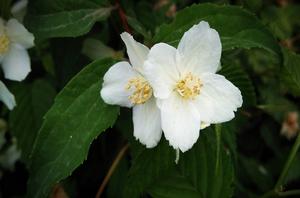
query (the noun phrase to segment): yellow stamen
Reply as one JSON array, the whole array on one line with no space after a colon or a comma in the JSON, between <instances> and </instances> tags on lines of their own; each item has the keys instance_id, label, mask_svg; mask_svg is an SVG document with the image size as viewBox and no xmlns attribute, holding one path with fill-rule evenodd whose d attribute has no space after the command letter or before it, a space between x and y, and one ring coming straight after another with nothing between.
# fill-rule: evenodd
<instances>
[{"instance_id":1,"label":"yellow stamen","mask_svg":"<svg viewBox=\"0 0 300 198\"><path fill-rule=\"evenodd\" d=\"M194 99L200 94L200 90L203 85L202 84L199 78L195 76L190 73L188 73L185 77L177 82L175 89L184 99Z\"/></svg>"},{"instance_id":2,"label":"yellow stamen","mask_svg":"<svg viewBox=\"0 0 300 198\"><path fill-rule=\"evenodd\" d=\"M6 53L9 47L10 41L6 34L2 34L1 36L0 34L0 54L2 54Z\"/></svg>"},{"instance_id":3,"label":"yellow stamen","mask_svg":"<svg viewBox=\"0 0 300 198\"><path fill-rule=\"evenodd\" d=\"M129 91L129 90L133 89L133 92L131 96L129 96L130 101L134 104L142 104L144 103L151 98L152 94L152 88L150 85L144 78L140 77L135 77L137 78L130 79L127 84L125 88L125 89Z\"/></svg>"}]
</instances>

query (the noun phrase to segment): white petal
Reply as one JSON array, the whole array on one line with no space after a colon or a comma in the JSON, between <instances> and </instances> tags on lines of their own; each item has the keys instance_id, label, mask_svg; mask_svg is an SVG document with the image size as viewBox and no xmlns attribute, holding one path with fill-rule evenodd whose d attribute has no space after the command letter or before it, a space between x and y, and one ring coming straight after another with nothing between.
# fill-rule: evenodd
<instances>
[{"instance_id":1,"label":"white petal","mask_svg":"<svg viewBox=\"0 0 300 198\"><path fill-rule=\"evenodd\" d=\"M201 21L199 24L195 25L186 32L183 36L178 46L177 56L178 64L179 68L182 73L191 72L199 74L206 72L215 73L219 65L221 54L221 44L219 35L217 31L210 28L208 22Z\"/></svg>"},{"instance_id":2,"label":"white petal","mask_svg":"<svg viewBox=\"0 0 300 198\"><path fill-rule=\"evenodd\" d=\"M13 4L13 5L11 9L11 12L13 16L17 19L22 22L24 17L26 13L27 8L28 0L20 0Z\"/></svg>"},{"instance_id":3,"label":"white petal","mask_svg":"<svg viewBox=\"0 0 300 198\"><path fill-rule=\"evenodd\" d=\"M141 143L146 145L147 148L151 148L156 146L161 138L162 133L160 112L156 104L154 97L153 97L145 103L143 104L139 104L133 107L133 115L134 131L134 135Z\"/></svg>"},{"instance_id":4,"label":"white petal","mask_svg":"<svg viewBox=\"0 0 300 198\"><path fill-rule=\"evenodd\" d=\"M29 48L33 46L34 46L34 37L32 33L28 32L28 30L20 23L15 19L11 19L6 23L7 33L12 42L13 42L17 43L21 45L25 48Z\"/></svg>"},{"instance_id":5,"label":"white petal","mask_svg":"<svg viewBox=\"0 0 300 198\"><path fill-rule=\"evenodd\" d=\"M112 66L105 74L103 79L104 81L102 86L101 95L102 98L106 103L114 105L118 105L126 107L131 107L134 105L130 102L129 97L132 93L130 91L126 90L126 86L129 80L132 78L139 76L139 74L135 71L134 70L128 62L119 62Z\"/></svg>"},{"instance_id":6,"label":"white petal","mask_svg":"<svg viewBox=\"0 0 300 198\"><path fill-rule=\"evenodd\" d=\"M200 113L201 121L209 123L219 123L228 121L234 118L234 113L242 104L242 98L240 90L236 87L229 81L223 76L217 74L205 73L200 78L204 86L201 88L199 97L195 101L197 104L198 108L197 108Z\"/></svg>"},{"instance_id":7,"label":"white petal","mask_svg":"<svg viewBox=\"0 0 300 198\"><path fill-rule=\"evenodd\" d=\"M14 95L10 92L2 81L0 81L0 100L7 106L9 110L12 110L16 105L16 103Z\"/></svg>"},{"instance_id":8,"label":"white petal","mask_svg":"<svg viewBox=\"0 0 300 198\"><path fill-rule=\"evenodd\" d=\"M179 72L178 72L175 60L176 53L176 49L173 47L164 43L160 43L153 46L150 51L148 57L147 61L146 61L144 67L145 71L145 75L148 80L153 88L155 97L163 99L168 97L173 90L177 81L179 78Z\"/></svg>"},{"instance_id":9,"label":"white petal","mask_svg":"<svg viewBox=\"0 0 300 198\"><path fill-rule=\"evenodd\" d=\"M31 70L30 61L30 59L26 49L19 45L15 44L11 44L9 50L3 59L2 66L4 73L5 78L12 80L19 81L23 81Z\"/></svg>"},{"instance_id":10,"label":"white petal","mask_svg":"<svg viewBox=\"0 0 300 198\"><path fill-rule=\"evenodd\" d=\"M126 46L127 50L127 52L131 65L140 72L143 73L143 66L149 52L149 49L144 45L134 40L134 39L129 33L125 32L121 34L121 37Z\"/></svg>"},{"instance_id":11,"label":"white petal","mask_svg":"<svg viewBox=\"0 0 300 198\"><path fill-rule=\"evenodd\" d=\"M179 149L184 152L190 149L197 140L199 136L200 130L200 118L199 114L193 104L189 101L182 99L177 93L172 93L169 98L160 101L160 106L162 123L162 127L165 137L174 148L175 149Z\"/></svg>"}]
</instances>

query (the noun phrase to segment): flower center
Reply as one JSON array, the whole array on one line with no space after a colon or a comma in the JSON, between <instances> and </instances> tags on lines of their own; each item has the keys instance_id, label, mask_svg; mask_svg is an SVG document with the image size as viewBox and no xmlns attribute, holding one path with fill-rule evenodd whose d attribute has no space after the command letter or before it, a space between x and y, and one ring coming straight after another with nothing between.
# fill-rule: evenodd
<instances>
[{"instance_id":1,"label":"flower center","mask_svg":"<svg viewBox=\"0 0 300 198\"><path fill-rule=\"evenodd\" d=\"M130 79L128 82L126 86L126 90L133 90L133 92L131 96L129 96L129 100L134 104L142 104L149 100L152 95L152 88L150 85L144 78L140 77L135 77L137 78Z\"/></svg>"},{"instance_id":2,"label":"flower center","mask_svg":"<svg viewBox=\"0 0 300 198\"><path fill-rule=\"evenodd\" d=\"M184 99L193 99L200 94L200 90L203 85L202 84L199 78L195 76L190 73L188 73L185 77L177 82L175 89Z\"/></svg>"},{"instance_id":3,"label":"flower center","mask_svg":"<svg viewBox=\"0 0 300 198\"><path fill-rule=\"evenodd\" d=\"M4 54L6 51L7 53L7 51L9 47L10 41L7 35L6 34L2 34L1 36L0 34L0 54Z\"/></svg>"}]
</instances>

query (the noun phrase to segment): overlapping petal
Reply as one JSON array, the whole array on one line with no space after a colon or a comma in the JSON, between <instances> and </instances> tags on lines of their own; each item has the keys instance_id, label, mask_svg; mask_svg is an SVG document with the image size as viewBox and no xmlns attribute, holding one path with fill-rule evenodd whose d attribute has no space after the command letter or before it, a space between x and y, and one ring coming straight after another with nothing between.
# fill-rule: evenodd
<instances>
[{"instance_id":1,"label":"overlapping petal","mask_svg":"<svg viewBox=\"0 0 300 198\"><path fill-rule=\"evenodd\" d=\"M134 136L142 143L148 148L151 148L156 146L161 138L162 133L160 112L156 104L154 97L150 98L146 103L137 105L133 107L133 114L134 132Z\"/></svg>"},{"instance_id":2,"label":"overlapping petal","mask_svg":"<svg viewBox=\"0 0 300 198\"><path fill-rule=\"evenodd\" d=\"M132 67L129 63L124 61L125 62L119 62L114 65L108 70L104 76L103 80L104 80L102 87L101 94L101 96L106 103L114 105L118 105L126 107L132 107L133 103L129 100L129 96L133 93L126 89L126 86L129 80L135 77L139 76L139 75Z\"/></svg>"},{"instance_id":3,"label":"overlapping petal","mask_svg":"<svg viewBox=\"0 0 300 198\"><path fill-rule=\"evenodd\" d=\"M214 73L216 72L220 62L221 52L221 43L219 35L217 31L211 28L207 22L201 21L199 24L195 25L186 32L183 36L178 46L177 53L177 63L181 73L192 72L199 74L206 72Z\"/></svg>"},{"instance_id":4,"label":"overlapping petal","mask_svg":"<svg viewBox=\"0 0 300 198\"><path fill-rule=\"evenodd\" d=\"M168 99L159 100L161 113L162 127L164 134L166 138L169 142L175 149L179 149L184 152L190 149L197 140L199 136L200 130L200 115L192 103L181 98L175 93L172 93Z\"/></svg>"},{"instance_id":5,"label":"overlapping petal","mask_svg":"<svg viewBox=\"0 0 300 198\"><path fill-rule=\"evenodd\" d=\"M209 123L219 123L228 121L234 118L234 113L237 109L237 108L241 107L243 101L242 96L240 90L236 87L229 81L223 76L217 74L205 73L201 75L201 81L203 82L203 86L201 89L201 93L195 101L195 105L196 104L201 116L201 121Z\"/></svg>"},{"instance_id":6,"label":"overlapping petal","mask_svg":"<svg viewBox=\"0 0 300 198\"><path fill-rule=\"evenodd\" d=\"M16 44L11 44L11 45L8 52L7 52L4 57L3 55L2 66L4 73L5 78L12 80L19 81L21 81L25 79L28 74L31 70L30 63L30 59L27 51L23 46Z\"/></svg>"},{"instance_id":7,"label":"overlapping petal","mask_svg":"<svg viewBox=\"0 0 300 198\"><path fill-rule=\"evenodd\" d=\"M6 27L7 35L8 35L11 41L11 42L16 43L23 46L26 49L34 46L34 36L20 23L15 19L11 19L7 22Z\"/></svg>"},{"instance_id":8,"label":"overlapping petal","mask_svg":"<svg viewBox=\"0 0 300 198\"><path fill-rule=\"evenodd\" d=\"M145 63L145 75L148 80L153 88L155 97L162 99L163 98L167 98L173 90L174 86L176 82L179 77L179 73L176 64L176 48L164 43L160 43L153 46L150 51L147 61Z\"/></svg>"},{"instance_id":9,"label":"overlapping petal","mask_svg":"<svg viewBox=\"0 0 300 198\"><path fill-rule=\"evenodd\" d=\"M143 66L149 52L149 49L144 45L134 40L134 39L129 33L125 32L121 34L121 37L126 46L127 52L131 65L137 70L141 73L143 73Z\"/></svg>"}]
</instances>

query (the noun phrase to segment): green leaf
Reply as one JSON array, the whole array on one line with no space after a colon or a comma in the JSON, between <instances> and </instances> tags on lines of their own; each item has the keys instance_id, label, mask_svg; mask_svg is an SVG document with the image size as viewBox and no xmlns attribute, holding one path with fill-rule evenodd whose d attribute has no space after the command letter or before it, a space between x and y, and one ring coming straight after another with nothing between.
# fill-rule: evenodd
<instances>
[{"instance_id":1,"label":"green leaf","mask_svg":"<svg viewBox=\"0 0 300 198\"><path fill-rule=\"evenodd\" d=\"M181 154L179 164L164 176L155 181L154 185L149 188L148 191L153 197L176 198L186 197L205 198L217 198L221 197L224 198L231 197L234 189L232 188L234 177L233 165L232 164L230 152L225 148L221 144L219 148L217 145L217 134L210 128L202 131L198 141L191 150L183 154Z\"/></svg>"},{"instance_id":2,"label":"green leaf","mask_svg":"<svg viewBox=\"0 0 300 198\"><path fill-rule=\"evenodd\" d=\"M254 88L252 82L247 74L242 68L242 67L238 65L235 63L229 63L231 64L226 63L226 64L222 66L222 68L219 73L224 76L231 82L240 89L241 92L243 97L243 105L244 107L257 105L256 104L256 96Z\"/></svg>"},{"instance_id":3,"label":"green leaf","mask_svg":"<svg viewBox=\"0 0 300 198\"><path fill-rule=\"evenodd\" d=\"M91 60L95 60L105 58L114 58L119 60L123 58L123 52L119 51L116 51L110 47L105 45L104 43L99 40L92 38L88 38L83 42L82 53L85 55L91 59Z\"/></svg>"},{"instance_id":4,"label":"green leaf","mask_svg":"<svg viewBox=\"0 0 300 198\"><path fill-rule=\"evenodd\" d=\"M125 197L129 197L133 198L135 197L139 197L139 194L143 193L147 187L151 186L153 183L155 181L171 167L173 166L175 159L175 150L168 145L165 139L162 139L156 147L152 149L148 149L144 148L136 157L133 161L132 167L129 171L128 179L127 184L125 190Z\"/></svg>"},{"instance_id":5,"label":"green leaf","mask_svg":"<svg viewBox=\"0 0 300 198\"><path fill-rule=\"evenodd\" d=\"M261 12L261 17L264 23L268 25L272 31L275 36L282 40L285 39L292 37L295 30L299 25L300 24L299 20L300 14L299 12L300 6L295 4L286 4L288 5L282 7L272 6L265 8L263 12Z\"/></svg>"},{"instance_id":6,"label":"green leaf","mask_svg":"<svg viewBox=\"0 0 300 198\"><path fill-rule=\"evenodd\" d=\"M12 90L16 98L17 104L13 111L10 112L9 117L9 121L10 129L12 133L17 139L18 146L22 151L22 157L23 161L27 164L29 159L30 154L32 150L32 146L34 143L38 131L41 126L43 117L52 104L56 93L54 89L47 81L43 80L37 80L30 84L22 84L17 86Z\"/></svg>"},{"instance_id":7,"label":"green leaf","mask_svg":"<svg viewBox=\"0 0 300 198\"><path fill-rule=\"evenodd\" d=\"M37 39L41 39L57 37L76 37L84 34L90 31L95 22L105 20L109 16L111 11L114 7L104 7L102 4L94 2L90 0L84 1L77 1L77 3L73 3L74 0L64 0L60 2L57 0L54 1L36 1L29 5L30 9L26 19L26 23L30 31L34 34ZM48 9L46 12L44 7L48 7ZM71 3L72 7L69 7ZM42 6L41 2L43 2Z\"/></svg>"},{"instance_id":8,"label":"green leaf","mask_svg":"<svg viewBox=\"0 0 300 198\"><path fill-rule=\"evenodd\" d=\"M133 17L127 16L127 20L129 25L138 33L142 35L145 39L151 39L151 32L147 31L145 27L135 18Z\"/></svg>"},{"instance_id":9,"label":"green leaf","mask_svg":"<svg viewBox=\"0 0 300 198\"><path fill-rule=\"evenodd\" d=\"M223 50L229 50L235 48L244 48L248 49L253 47L262 48L274 54L280 54L280 50L278 45L272 34L260 22L254 15L239 7L210 4L199 4L184 9L178 12L174 21L169 24L161 26L154 38L154 42L166 42L176 47L182 36L189 28L203 20L208 22L212 28L216 29L219 33L221 38Z\"/></svg>"},{"instance_id":10,"label":"green leaf","mask_svg":"<svg viewBox=\"0 0 300 198\"><path fill-rule=\"evenodd\" d=\"M257 12L261 9L262 5L262 1L260 0L244 0L242 3L245 7L254 12Z\"/></svg>"},{"instance_id":11,"label":"green leaf","mask_svg":"<svg viewBox=\"0 0 300 198\"><path fill-rule=\"evenodd\" d=\"M282 82L285 86L289 92L296 96L300 96L300 55L294 53L285 49L282 49L283 53L284 61L283 65L281 69L281 78Z\"/></svg>"},{"instance_id":12,"label":"green leaf","mask_svg":"<svg viewBox=\"0 0 300 198\"><path fill-rule=\"evenodd\" d=\"M287 99L280 94L279 90L274 90L274 85L270 83L269 83L268 87L261 87L259 91L260 91L261 100L261 104L257 106L259 108L264 111L275 119L278 123L282 124L282 123L286 116L288 112L291 112L297 110L297 106L292 102Z\"/></svg>"},{"instance_id":13,"label":"green leaf","mask_svg":"<svg viewBox=\"0 0 300 198\"><path fill-rule=\"evenodd\" d=\"M149 192L152 197L177 198L186 197L190 198L194 197L196 198L203 197L208 198L231 197L232 193L233 171L233 167L229 150L225 149L222 139L218 139L216 134L211 127L203 131L202 132L197 142L190 150L185 153L180 153L180 159L178 165L175 164L175 150L169 146L166 140L161 141L158 146L152 149L145 149L134 159L133 164L129 172L128 181L125 191L126 193L124 197L137 197L142 193ZM226 132L224 131L220 131L220 127L218 132ZM219 146L217 146L218 140L219 140Z\"/></svg>"},{"instance_id":14,"label":"green leaf","mask_svg":"<svg viewBox=\"0 0 300 198\"><path fill-rule=\"evenodd\" d=\"M265 192L270 189L271 189L274 184L273 178L268 170L261 162L257 161L254 159L246 157L241 154L239 156L239 163L237 167L237 171L239 175L245 177L244 180L253 185L257 187L261 192L261 193Z\"/></svg>"},{"instance_id":15,"label":"green leaf","mask_svg":"<svg viewBox=\"0 0 300 198\"><path fill-rule=\"evenodd\" d=\"M36 143L34 146L30 168L30 176L28 186L28 192L27 196L31 198L42 197L47 197L53 185L62 179L70 175L74 169L83 163L87 155L89 147L92 141L102 132L113 125L118 115L119 111L118 107L105 104L100 97L100 92L102 80L101 79L107 70L114 62L109 59L103 59L92 63L86 67L68 83L55 99L55 103L45 116L44 122L38 134Z\"/></svg>"}]
</instances>

